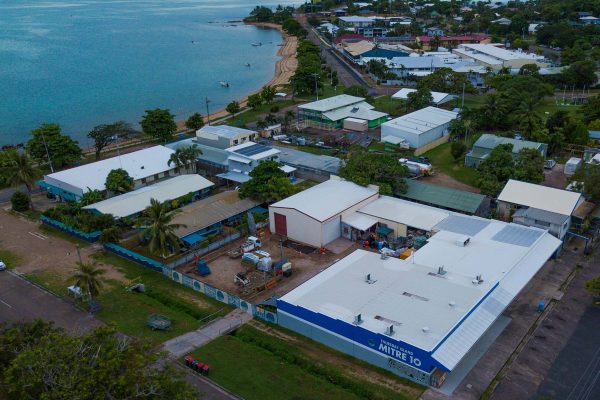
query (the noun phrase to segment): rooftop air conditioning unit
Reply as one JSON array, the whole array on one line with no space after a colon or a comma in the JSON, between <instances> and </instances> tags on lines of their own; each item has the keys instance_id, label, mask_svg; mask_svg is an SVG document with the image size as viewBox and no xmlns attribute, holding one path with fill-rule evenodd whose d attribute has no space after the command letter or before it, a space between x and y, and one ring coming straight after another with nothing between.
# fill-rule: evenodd
<instances>
[{"instance_id":1,"label":"rooftop air conditioning unit","mask_svg":"<svg viewBox=\"0 0 600 400\"><path fill-rule=\"evenodd\" d=\"M447 271L445 271L444 266L440 266L438 269L438 275L445 275Z\"/></svg>"},{"instance_id":2,"label":"rooftop air conditioning unit","mask_svg":"<svg viewBox=\"0 0 600 400\"><path fill-rule=\"evenodd\" d=\"M363 320L362 319L361 314L357 314L359 315L356 315L353 323L356 325L358 325L362 324Z\"/></svg>"},{"instance_id":3,"label":"rooftop air conditioning unit","mask_svg":"<svg viewBox=\"0 0 600 400\"><path fill-rule=\"evenodd\" d=\"M458 238L455 242L457 246L462 247L466 247L470 242L470 238L465 236L466 237Z\"/></svg>"},{"instance_id":4,"label":"rooftop air conditioning unit","mask_svg":"<svg viewBox=\"0 0 600 400\"><path fill-rule=\"evenodd\" d=\"M376 282L377 281L371 278L371 274L367 274L365 277L365 282L369 284L372 284Z\"/></svg>"},{"instance_id":5,"label":"rooftop air conditioning unit","mask_svg":"<svg viewBox=\"0 0 600 400\"><path fill-rule=\"evenodd\" d=\"M473 284L478 285L484 282L481 274L478 274L472 281Z\"/></svg>"},{"instance_id":6,"label":"rooftop air conditioning unit","mask_svg":"<svg viewBox=\"0 0 600 400\"><path fill-rule=\"evenodd\" d=\"M394 330L393 325L390 325L390 326L386 328L385 334L388 336L393 336L394 334Z\"/></svg>"},{"instance_id":7,"label":"rooftop air conditioning unit","mask_svg":"<svg viewBox=\"0 0 600 400\"><path fill-rule=\"evenodd\" d=\"M424 333L428 333L430 330L430 328L426 326L422 328L422 332Z\"/></svg>"}]
</instances>

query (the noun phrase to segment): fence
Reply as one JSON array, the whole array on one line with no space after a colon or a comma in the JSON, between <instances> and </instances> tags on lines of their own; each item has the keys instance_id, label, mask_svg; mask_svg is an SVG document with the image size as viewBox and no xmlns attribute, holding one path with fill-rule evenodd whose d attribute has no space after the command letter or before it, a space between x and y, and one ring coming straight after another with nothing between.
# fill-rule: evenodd
<instances>
[{"instance_id":1,"label":"fence","mask_svg":"<svg viewBox=\"0 0 600 400\"><path fill-rule=\"evenodd\" d=\"M83 240L90 242L95 242L99 239L101 235L101 231L97 231L89 233L81 231L77 229L71 227L61 222L42 215L40 220L45 224Z\"/></svg>"},{"instance_id":2,"label":"fence","mask_svg":"<svg viewBox=\"0 0 600 400\"><path fill-rule=\"evenodd\" d=\"M166 277L193 290L231 306L242 310L256 317L272 323L277 323L277 317L276 313L271 312L242 299L237 296L221 290L203 282L197 280L181 272L175 271L173 267L163 264L125 248L112 243L104 244L105 249L115 254L161 273Z\"/></svg>"},{"instance_id":3,"label":"fence","mask_svg":"<svg viewBox=\"0 0 600 400\"><path fill-rule=\"evenodd\" d=\"M198 248L169 263L167 266L171 268L175 268L178 266L186 264L197 258L209 253L231 242L240 238L242 233L237 232L218 240L211 243L205 247Z\"/></svg>"}]
</instances>

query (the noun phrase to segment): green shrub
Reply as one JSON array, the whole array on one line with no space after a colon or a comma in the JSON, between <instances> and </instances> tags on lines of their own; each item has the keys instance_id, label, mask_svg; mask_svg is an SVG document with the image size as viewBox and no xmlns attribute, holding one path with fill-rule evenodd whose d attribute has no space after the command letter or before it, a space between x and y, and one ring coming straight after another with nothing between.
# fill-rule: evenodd
<instances>
[{"instance_id":1,"label":"green shrub","mask_svg":"<svg viewBox=\"0 0 600 400\"><path fill-rule=\"evenodd\" d=\"M100 231L114 227L116 223L112 215L108 214L95 214L86 210L82 210L80 205L77 203L66 203L47 210L42 214L47 217L59 221L68 226L81 231L89 233L90 232Z\"/></svg>"},{"instance_id":2,"label":"green shrub","mask_svg":"<svg viewBox=\"0 0 600 400\"><path fill-rule=\"evenodd\" d=\"M30 207L30 200L28 196L24 193L20 191L16 191L11 197L11 202L12 208L14 211L21 212L28 211Z\"/></svg>"}]
</instances>

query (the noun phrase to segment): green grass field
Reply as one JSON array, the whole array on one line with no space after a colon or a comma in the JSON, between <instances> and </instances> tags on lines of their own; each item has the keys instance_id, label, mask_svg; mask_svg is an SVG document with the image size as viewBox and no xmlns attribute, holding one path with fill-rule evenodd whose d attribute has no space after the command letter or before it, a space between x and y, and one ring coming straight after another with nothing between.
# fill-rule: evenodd
<instances>
[{"instance_id":1,"label":"green grass field","mask_svg":"<svg viewBox=\"0 0 600 400\"><path fill-rule=\"evenodd\" d=\"M425 156L429 157L435 171L440 171L448 175L461 182L471 186L476 187L476 183L477 173L476 169L466 167L460 160L457 164L454 160L450 152L451 143L445 143L431 150L424 154Z\"/></svg>"},{"instance_id":2,"label":"green grass field","mask_svg":"<svg viewBox=\"0 0 600 400\"><path fill-rule=\"evenodd\" d=\"M8 250L0 249L0 260L2 261L6 264L7 268L12 269L17 267L22 264L22 258L18 255L13 252Z\"/></svg>"},{"instance_id":3,"label":"green grass field","mask_svg":"<svg viewBox=\"0 0 600 400\"><path fill-rule=\"evenodd\" d=\"M335 400L374 399L380 400L389 399L411 399L419 396L409 396L366 380L358 380L345 374L341 368L307 355L289 343L245 324L235 335L220 337L192 353L194 357L211 366L210 378L247 400L259 399L264 400L327 399ZM422 387L413 391L422 394Z\"/></svg>"}]
</instances>

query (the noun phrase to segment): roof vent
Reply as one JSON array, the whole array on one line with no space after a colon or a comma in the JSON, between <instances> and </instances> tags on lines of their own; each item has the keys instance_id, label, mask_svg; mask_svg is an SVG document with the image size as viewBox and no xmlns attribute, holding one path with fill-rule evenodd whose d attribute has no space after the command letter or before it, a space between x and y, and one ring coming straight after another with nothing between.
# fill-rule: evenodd
<instances>
[{"instance_id":1,"label":"roof vent","mask_svg":"<svg viewBox=\"0 0 600 400\"><path fill-rule=\"evenodd\" d=\"M142 165L141 168L142 169L146 168Z\"/></svg>"},{"instance_id":2,"label":"roof vent","mask_svg":"<svg viewBox=\"0 0 600 400\"><path fill-rule=\"evenodd\" d=\"M371 274L367 274L365 278L365 282L369 284L372 284L376 282L377 281L371 278Z\"/></svg>"},{"instance_id":3,"label":"roof vent","mask_svg":"<svg viewBox=\"0 0 600 400\"><path fill-rule=\"evenodd\" d=\"M394 331L394 327L393 325L389 325L386 329L385 334L388 336L393 336L395 332Z\"/></svg>"},{"instance_id":4,"label":"roof vent","mask_svg":"<svg viewBox=\"0 0 600 400\"><path fill-rule=\"evenodd\" d=\"M470 238L468 237L464 237L456 240L456 245L460 247L466 247L470 242Z\"/></svg>"},{"instance_id":5,"label":"roof vent","mask_svg":"<svg viewBox=\"0 0 600 400\"><path fill-rule=\"evenodd\" d=\"M438 268L438 275L445 275L447 271L446 272L443 265Z\"/></svg>"},{"instance_id":6,"label":"roof vent","mask_svg":"<svg viewBox=\"0 0 600 400\"><path fill-rule=\"evenodd\" d=\"M448 303L450 307L454 307L456 306L456 302L455 301L451 301Z\"/></svg>"},{"instance_id":7,"label":"roof vent","mask_svg":"<svg viewBox=\"0 0 600 400\"><path fill-rule=\"evenodd\" d=\"M362 324L363 320L362 319L361 314L357 314L355 317L354 322L352 322L356 325L358 325Z\"/></svg>"},{"instance_id":8,"label":"roof vent","mask_svg":"<svg viewBox=\"0 0 600 400\"><path fill-rule=\"evenodd\" d=\"M422 332L424 333L428 333L430 330L430 328L426 326L422 328Z\"/></svg>"},{"instance_id":9,"label":"roof vent","mask_svg":"<svg viewBox=\"0 0 600 400\"><path fill-rule=\"evenodd\" d=\"M481 274L480 274L476 276L475 279L472 280L472 282L474 285L478 285L484 282L484 281Z\"/></svg>"}]
</instances>

